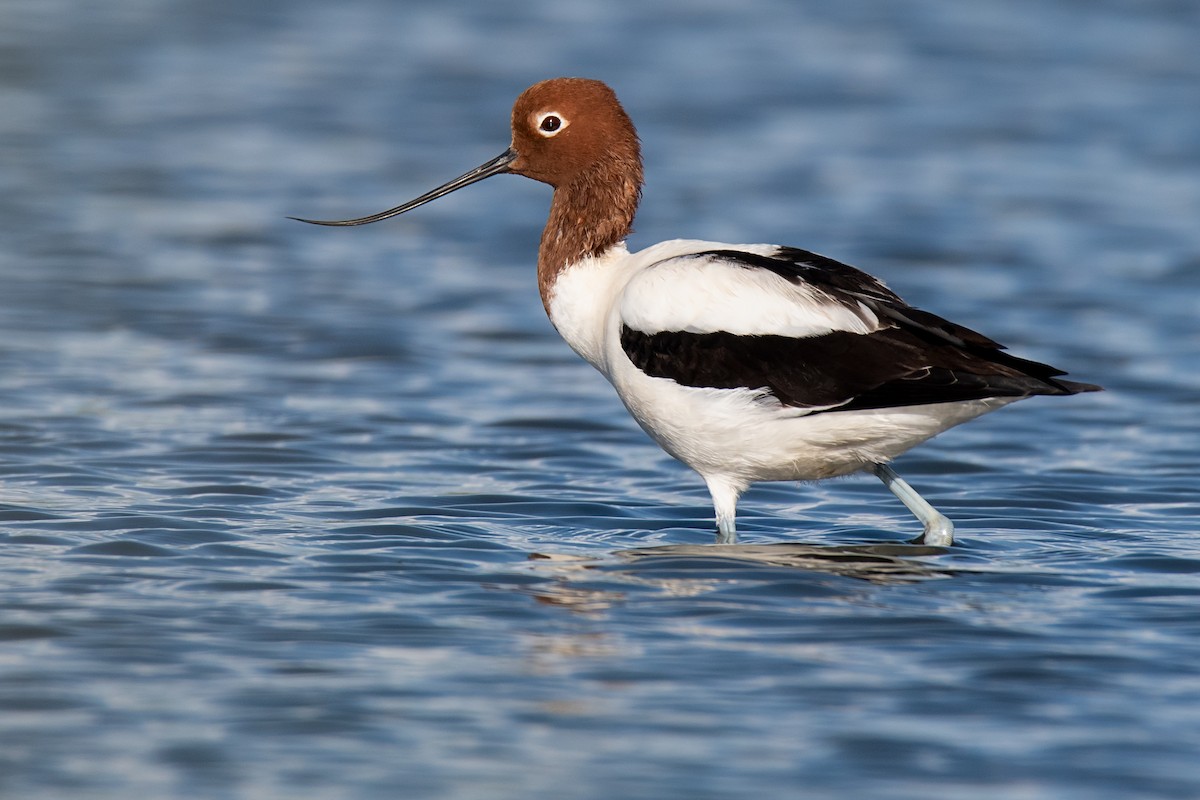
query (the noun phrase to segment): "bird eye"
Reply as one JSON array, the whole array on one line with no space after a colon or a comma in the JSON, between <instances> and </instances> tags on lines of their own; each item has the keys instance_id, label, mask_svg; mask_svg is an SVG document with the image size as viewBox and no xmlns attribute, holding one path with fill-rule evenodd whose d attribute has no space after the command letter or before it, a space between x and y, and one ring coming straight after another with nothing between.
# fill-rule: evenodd
<instances>
[{"instance_id":1,"label":"bird eye","mask_svg":"<svg viewBox=\"0 0 1200 800\"><path fill-rule=\"evenodd\" d=\"M567 126L567 121L557 112L546 112L538 115L536 125L538 132L545 137L551 137L555 135Z\"/></svg>"}]
</instances>

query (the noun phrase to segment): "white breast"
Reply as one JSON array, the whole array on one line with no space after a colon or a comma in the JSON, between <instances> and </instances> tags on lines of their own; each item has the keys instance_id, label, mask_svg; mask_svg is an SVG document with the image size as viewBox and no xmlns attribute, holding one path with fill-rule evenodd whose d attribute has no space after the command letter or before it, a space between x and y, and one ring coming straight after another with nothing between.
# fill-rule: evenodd
<instances>
[{"instance_id":1,"label":"white breast","mask_svg":"<svg viewBox=\"0 0 1200 800\"><path fill-rule=\"evenodd\" d=\"M565 267L558 275L551 291L548 313L552 323L561 336L574 351L607 376L610 375L605 354L605 342L617 297L628 281L632 271L638 268L637 256L631 256L622 242L598 257L589 257Z\"/></svg>"}]
</instances>

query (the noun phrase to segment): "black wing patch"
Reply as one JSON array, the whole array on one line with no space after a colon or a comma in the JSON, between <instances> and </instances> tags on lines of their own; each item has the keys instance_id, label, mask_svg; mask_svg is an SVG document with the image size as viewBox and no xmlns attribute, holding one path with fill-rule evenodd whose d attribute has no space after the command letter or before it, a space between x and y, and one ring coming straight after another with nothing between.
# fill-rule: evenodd
<instances>
[{"instance_id":1,"label":"black wing patch","mask_svg":"<svg viewBox=\"0 0 1200 800\"><path fill-rule=\"evenodd\" d=\"M835 411L895 407L999 397L1022 397L1037 394L1071 394L1100 387L1054 379L1063 373L1051 366L1009 355L993 340L928 312L910 307L873 277L854 268L800 249L781 248L779 257L762 256L735 250L698 253L699 257L720 257L751 268L767 269L791 281L804 282L853 310L860 302L892 325L868 335L842 331L810 337L736 335L727 332L693 333L678 331L641 332L622 325L620 343L633 364L650 376L668 378L684 386L764 390L787 406Z\"/></svg>"}]
</instances>

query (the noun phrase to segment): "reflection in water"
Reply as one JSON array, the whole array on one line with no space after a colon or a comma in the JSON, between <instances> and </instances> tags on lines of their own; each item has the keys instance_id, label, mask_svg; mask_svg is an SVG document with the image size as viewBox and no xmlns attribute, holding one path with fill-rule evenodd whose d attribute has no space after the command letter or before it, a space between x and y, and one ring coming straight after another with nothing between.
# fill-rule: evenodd
<instances>
[{"instance_id":1,"label":"reflection in water","mask_svg":"<svg viewBox=\"0 0 1200 800\"><path fill-rule=\"evenodd\" d=\"M599 613L627 599L627 590L602 583L649 587L674 597L694 597L740 581L780 580L775 568L853 578L879 584L899 584L952 576L955 571L931 565L925 557L946 554L946 548L911 545L885 544L823 546L795 543L743 545L666 545L615 551L610 558L591 558L559 554L533 553L529 560L538 572L553 575L553 581L535 588L532 596L540 603L565 607L580 613Z\"/></svg>"},{"instance_id":2,"label":"reflection in water","mask_svg":"<svg viewBox=\"0 0 1200 800\"><path fill-rule=\"evenodd\" d=\"M634 574L623 569L610 558L596 558L560 554L532 553L529 557L530 564L538 573L552 576L553 582L533 587L532 595L539 603L564 607L580 613L600 613L627 599L627 588L646 587L677 597L690 597L705 593L729 580L723 577L690 576L682 579L673 577ZM616 556L628 551L617 551Z\"/></svg>"},{"instance_id":3,"label":"reflection in water","mask_svg":"<svg viewBox=\"0 0 1200 800\"><path fill-rule=\"evenodd\" d=\"M906 583L924 579L950 576L950 570L936 568L916 558L945 554L946 548L912 545L884 544L825 546L785 542L759 545L668 545L619 551L616 556L646 566L699 572L707 568L727 569L738 564L771 566L826 573L881 583Z\"/></svg>"}]
</instances>

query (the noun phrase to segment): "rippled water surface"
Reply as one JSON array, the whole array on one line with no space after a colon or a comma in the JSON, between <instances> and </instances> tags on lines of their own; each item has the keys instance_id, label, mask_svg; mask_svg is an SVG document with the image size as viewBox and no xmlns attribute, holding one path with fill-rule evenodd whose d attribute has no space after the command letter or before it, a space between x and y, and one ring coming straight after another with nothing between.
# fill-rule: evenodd
<instances>
[{"instance_id":1,"label":"rippled water surface","mask_svg":"<svg viewBox=\"0 0 1200 800\"><path fill-rule=\"evenodd\" d=\"M19 798L1138 798L1200 797L1200 97L1199 12L1193 2L664 2L215 3L126 0L101 4L7 0L0 12L0 796ZM826 253L874 271L909 299L1109 388L1105 394L1033 400L951 432L899 460L898 469L958 523L962 544L946 551L905 545L917 525L874 478L756 487L742 502L743 546L713 548L711 507L699 479L658 451L627 417L609 387L559 341L541 311L531 268L549 191L533 182L501 177L387 224L343 231L298 226L284 215L355 216L395 205L502 151L511 99L529 83L563 73L609 80L640 126L649 180L634 247L673 237L785 242Z\"/></svg>"}]
</instances>

